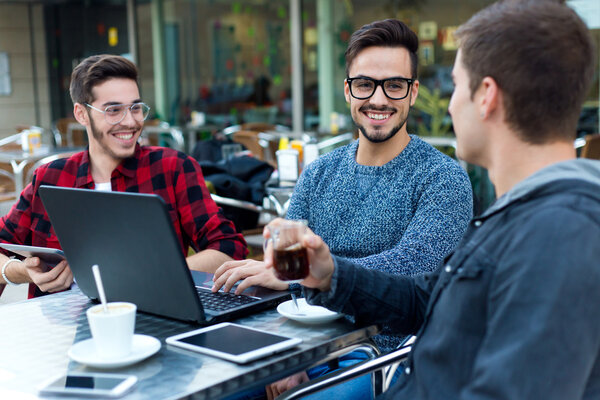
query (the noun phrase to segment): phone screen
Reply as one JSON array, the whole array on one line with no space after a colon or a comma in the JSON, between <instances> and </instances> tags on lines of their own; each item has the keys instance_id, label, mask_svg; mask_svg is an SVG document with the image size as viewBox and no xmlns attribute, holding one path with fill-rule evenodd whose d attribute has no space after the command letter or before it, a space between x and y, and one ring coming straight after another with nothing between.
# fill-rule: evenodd
<instances>
[{"instance_id":1,"label":"phone screen","mask_svg":"<svg viewBox=\"0 0 600 400\"><path fill-rule=\"evenodd\" d=\"M136 383L137 378L133 376L113 374L85 373L73 373L68 375L62 376L52 381L46 386L41 389L41 393L46 394L74 394L94 396L102 396L115 397L122 394L130 388Z\"/></svg>"},{"instance_id":2,"label":"phone screen","mask_svg":"<svg viewBox=\"0 0 600 400\"><path fill-rule=\"evenodd\" d=\"M217 329L209 330L190 336L178 339L181 342L186 343L215 350L226 353L238 355L289 340L289 338L249 329L234 325L227 325Z\"/></svg>"},{"instance_id":3,"label":"phone screen","mask_svg":"<svg viewBox=\"0 0 600 400\"><path fill-rule=\"evenodd\" d=\"M61 379L54 382L51 386L55 387L74 388L90 388L106 390L110 391L126 380L126 378L120 378L96 376L79 376L67 375L65 380Z\"/></svg>"}]
</instances>

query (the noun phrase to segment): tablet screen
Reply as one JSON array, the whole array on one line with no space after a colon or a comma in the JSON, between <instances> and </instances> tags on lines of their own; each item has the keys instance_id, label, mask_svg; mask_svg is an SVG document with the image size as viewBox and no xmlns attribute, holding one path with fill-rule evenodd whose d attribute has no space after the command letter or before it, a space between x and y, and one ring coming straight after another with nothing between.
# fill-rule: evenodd
<instances>
[{"instance_id":1,"label":"tablet screen","mask_svg":"<svg viewBox=\"0 0 600 400\"><path fill-rule=\"evenodd\" d=\"M179 338L178 341L197 346L203 347L230 354L238 355L269 346L287 341L289 338L258 331L234 325L225 325L217 329L209 330L187 337Z\"/></svg>"}]
</instances>

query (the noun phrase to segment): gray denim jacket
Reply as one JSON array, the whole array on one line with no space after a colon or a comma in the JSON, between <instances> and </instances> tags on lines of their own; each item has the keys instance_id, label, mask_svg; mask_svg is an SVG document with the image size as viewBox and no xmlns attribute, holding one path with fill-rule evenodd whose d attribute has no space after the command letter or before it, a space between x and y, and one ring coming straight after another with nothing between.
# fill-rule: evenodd
<instances>
[{"instance_id":1,"label":"gray denim jacket","mask_svg":"<svg viewBox=\"0 0 600 400\"><path fill-rule=\"evenodd\" d=\"M354 315L359 323L386 323L401 333L418 335L404 373L384 397L398 399L600 399L600 161L574 160L552 165L524 180L497 201L482 215L473 219L462 241L434 273L414 278L383 274L357 267L342 259L335 259L336 266L331 291L322 293L314 290L305 290L309 302Z\"/></svg>"}]
</instances>

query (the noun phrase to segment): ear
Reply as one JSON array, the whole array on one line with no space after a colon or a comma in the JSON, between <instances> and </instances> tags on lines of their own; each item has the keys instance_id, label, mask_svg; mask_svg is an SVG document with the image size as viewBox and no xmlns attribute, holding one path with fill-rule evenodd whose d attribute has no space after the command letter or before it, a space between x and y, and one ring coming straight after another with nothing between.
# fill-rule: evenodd
<instances>
[{"instance_id":1,"label":"ear","mask_svg":"<svg viewBox=\"0 0 600 400\"><path fill-rule=\"evenodd\" d=\"M347 103L350 103L350 92L348 83L346 79L344 81L344 92L345 98Z\"/></svg>"},{"instance_id":2,"label":"ear","mask_svg":"<svg viewBox=\"0 0 600 400\"><path fill-rule=\"evenodd\" d=\"M500 95L501 97L500 89L496 81L491 77L488 76L483 78L479 89L478 90L478 105L480 114L484 120L485 119L501 107Z\"/></svg>"},{"instance_id":3,"label":"ear","mask_svg":"<svg viewBox=\"0 0 600 400\"><path fill-rule=\"evenodd\" d=\"M419 86L419 81L417 80L415 80L412 85L411 90L410 88L411 93L410 96L411 96L410 100L410 104L412 107L415 103L418 96Z\"/></svg>"},{"instance_id":4,"label":"ear","mask_svg":"<svg viewBox=\"0 0 600 400\"><path fill-rule=\"evenodd\" d=\"M73 112L74 116L78 123L82 125L87 126L89 125L89 115L87 111L86 106L80 103L75 103Z\"/></svg>"}]
</instances>

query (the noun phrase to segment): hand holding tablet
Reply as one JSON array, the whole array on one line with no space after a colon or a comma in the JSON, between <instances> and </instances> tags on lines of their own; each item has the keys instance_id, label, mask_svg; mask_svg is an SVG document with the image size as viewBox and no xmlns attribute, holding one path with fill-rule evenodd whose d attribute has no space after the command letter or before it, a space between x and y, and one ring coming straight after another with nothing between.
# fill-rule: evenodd
<instances>
[{"instance_id":1,"label":"hand holding tablet","mask_svg":"<svg viewBox=\"0 0 600 400\"><path fill-rule=\"evenodd\" d=\"M47 264L54 265L65 259L64 251L58 249L34 246L10 244L6 243L0 243L0 247L1 247L15 254L25 258L32 257L38 257Z\"/></svg>"},{"instance_id":2,"label":"hand holding tablet","mask_svg":"<svg viewBox=\"0 0 600 400\"><path fill-rule=\"evenodd\" d=\"M222 323L216 325L173 336L166 339L166 343L171 345L221 358L238 363L245 363L283 351L296 346L301 343L301 339L279 335L244 326L231 323Z\"/></svg>"}]
</instances>

